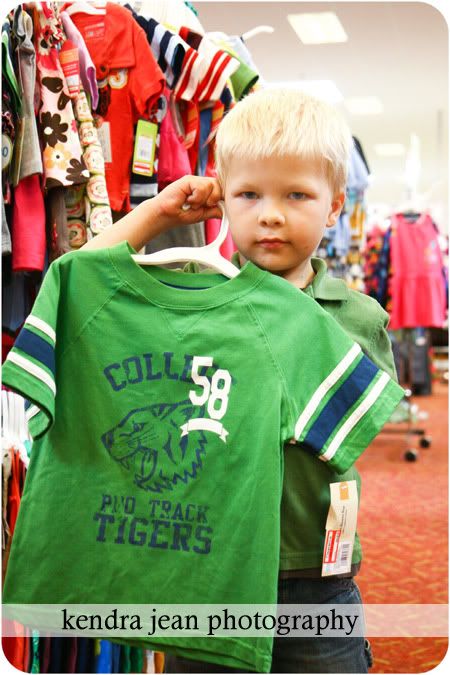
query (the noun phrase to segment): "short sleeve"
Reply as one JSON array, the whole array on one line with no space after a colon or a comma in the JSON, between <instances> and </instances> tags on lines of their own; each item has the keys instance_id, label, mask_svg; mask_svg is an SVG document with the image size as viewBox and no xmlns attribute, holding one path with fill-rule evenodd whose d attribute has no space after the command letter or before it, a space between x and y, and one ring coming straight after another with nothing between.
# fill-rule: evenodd
<instances>
[{"instance_id":1,"label":"short sleeve","mask_svg":"<svg viewBox=\"0 0 450 675\"><path fill-rule=\"evenodd\" d=\"M148 43L145 33L141 27L136 24L134 35L135 65L130 71L129 80L131 99L133 101L135 121L141 117L146 117L153 107L154 108L159 97L162 94L165 82L164 75L158 64Z\"/></svg>"},{"instance_id":2,"label":"short sleeve","mask_svg":"<svg viewBox=\"0 0 450 675\"><path fill-rule=\"evenodd\" d=\"M352 341L331 317L322 317L321 334L308 359L309 373L301 372L301 364L296 378L292 373L288 379L289 386L293 388L292 403L294 411L294 422L293 437L304 449L330 465L335 470L340 473L346 471L366 448L388 420L404 395L404 391L390 376L371 361L362 351L360 346ZM308 376L308 386L303 385Z\"/></svg>"},{"instance_id":3,"label":"short sleeve","mask_svg":"<svg viewBox=\"0 0 450 675\"><path fill-rule=\"evenodd\" d=\"M60 289L58 264L52 263L46 273L40 290L32 309L3 365L2 372L2 383L27 399L26 413L30 434L35 438L45 433L52 425L54 418L56 389L55 356L57 336L56 329Z\"/></svg>"},{"instance_id":4,"label":"short sleeve","mask_svg":"<svg viewBox=\"0 0 450 675\"><path fill-rule=\"evenodd\" d=\"M382 315L375 330L370 343L368 355L376 364L384 370L396 381L398 380L392 347L392 344L387 331L387 327L389 320L389 316L385 311L380 308Z\"/></svg>"}]
</instances>

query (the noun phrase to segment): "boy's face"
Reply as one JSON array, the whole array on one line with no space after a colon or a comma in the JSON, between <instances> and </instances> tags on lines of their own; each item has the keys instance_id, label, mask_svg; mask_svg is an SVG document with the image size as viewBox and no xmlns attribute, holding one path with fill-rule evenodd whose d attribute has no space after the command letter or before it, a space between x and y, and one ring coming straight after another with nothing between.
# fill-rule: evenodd
<instances>
[{"instance_id":1,"label":"boy's face","mask_svg":"<svg viewBox=\"0 0 450 675\"><path fill-rule=\"evenodd\" d=\"M259 267L278 275L301 288L309 284L314 275L310 259L321 239L326 228L335 224L345 199L344 192L334 195L326 175L324 167L318 159L301 159L295 156L275 156L265 159L252 160L233 158L229 164L224 192L224 199L232 236L241 256L241 263L250 260Z\"/></svg>"}]
</instances>

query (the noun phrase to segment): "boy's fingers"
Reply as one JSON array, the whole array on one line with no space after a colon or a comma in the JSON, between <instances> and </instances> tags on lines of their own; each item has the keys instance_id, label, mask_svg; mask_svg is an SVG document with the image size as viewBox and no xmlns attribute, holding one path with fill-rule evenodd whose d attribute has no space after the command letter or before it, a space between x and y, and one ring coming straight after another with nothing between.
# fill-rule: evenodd
<instances>
[{"instance_id":1,"label":"boy's fingers","mask_svg":"<svg viewBox=\"0 0 450 675\"><path fill-rule=\"evenodd\" d=\"M183 218L187 222L196 222L204 220L211 218L222 218L222 213L221 209L217 206L213 205L208 207L205 203L197 205L192 205L188 204L183 206L182 209L183 213L185 214Z\"/></svg>"},{"instance_id":2,"label":"boy's fingers","mask_svg":"<svg viewBox=\"0 0 450 675\"><path fill-rule=\"evenodd\" d=\"M223 198L222 191L217 181L217 184L213 184L212 187L211 192L207 200L207 205L210 206L216 205L219 201Z\"/></svg>"},{"instance_id":3,"label":"boy's fingers","mask_svg":"<svg viewBox=\"0 0 450 675\"><path fill-rule=\"evenodd\" d=\"M221 192L219 187L213 182L207 181L196 186L192 186L192 191L186 201L192 205L202 205L213 206L221 199Z\"/></svg>"}]
</instances>

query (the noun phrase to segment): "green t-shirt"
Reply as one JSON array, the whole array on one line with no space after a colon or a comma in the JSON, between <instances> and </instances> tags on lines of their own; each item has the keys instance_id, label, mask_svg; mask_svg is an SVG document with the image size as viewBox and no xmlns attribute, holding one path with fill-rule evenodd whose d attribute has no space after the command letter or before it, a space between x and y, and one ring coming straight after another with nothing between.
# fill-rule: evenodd
<instances>
[{"instance_id":1,"label":"green t-shirt","mask_svg":"<svg viewBox=\"0 0 450 675\"><path fill-rule=\"evenodd\" d=\"M3 381L29 399L29 429L35 440L9 558L3 598L5 603L222 604L276 604L279 561L283 446L291 438L301 441L310 454L341 471L347 470L379 430L404 394L401 388L373 364L318 304L283 280L248 263L233 280L218 274L185 274L152 266L140 267L130 258L134 250L123 242L108 250L71 252L52 262L32 311L3 367ZM270 671L272 639L264 637L167 638L133 638L126 642L245 669Z\"/></svg>"},{"instance_id":2,"label":"green t-shirt","mask_svg":"<svg viewBox=\"0 0 450 675\"><path fill-rule=\"evenodd\" d=\"M286 444L281 515L281 542L280 571L297 571L296 576L320 576L325 539L325 526L330 504L330 483L342 481L356 480L359 498L361 482L357 469L353 466L344 472L339 472L328 464L318 463L310 453L299 445ZM397 379L391 344L386 328L390 317L373 298L348 288L344 281L328 276L326 262L318 257L311 260L315 275L312 282L303 292L315 300L323 309L333 317L351 338L362 347L364 353L379 367L389 374L393 379ZM357 567L363 557L359 538L357 533L352 558L353 567ZM233 263L239 267L239 258L235 253Z\"/></svg>"},{"instance_id":3,"label":"green t-shirt","mask_svg":"<svg viewBox=\"0 0 450 675\"><path fill-rule=\"evenodd\" d=\"M337 472L328 465L313 462L310 454L300 447L285 445L285 466L281 518L281 545L280 570L314 570L320 575L325 539L325 527L330 501L329 483L356 480L358 492L360 498L361 481L358 471L354 466L344 473ZM349 289L344 281L328 276L326 262L318 258L311 261L316 275L311 284L305 289L305 293L316 300L324 310L332 316L352 339L362 347L364 353L379 367L389 374L393 379L397 379L391 344L386 328L390 317L375 300L359 292ZM353 567L357 567L363 557L358 533L356 535L352 558Z\"/></svg>"}]
</instances>

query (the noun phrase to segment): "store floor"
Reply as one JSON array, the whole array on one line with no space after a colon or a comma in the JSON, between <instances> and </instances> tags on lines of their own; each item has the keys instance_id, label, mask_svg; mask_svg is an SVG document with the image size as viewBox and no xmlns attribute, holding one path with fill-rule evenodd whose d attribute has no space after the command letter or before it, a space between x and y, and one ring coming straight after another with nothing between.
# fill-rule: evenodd
<instances>
[{"instance_id":1,"label":"store floor","mask_svg":"<svg viewBox=\"0 0 450 675\"><path fill-rule=\"evenodd\" d=\"M383 431L358 461L358 468L362 477L361 503L358 529L362 542L364 559L361 571L357 578L365 603L390 603L395 604L412 603L431 604L448 603L448 385L438 382L433 384L433 395L414 398L420 409L428 412L429 419L419 423L432 437L431 448L420 449L417 436L413 443L420 453L417 462L407 462L402 458L406 448L404 435L398 432L390 433ZM447 650L447 638L395 638L371 638L374 660L373 673L416 673L428 671L441 662Z\"/></svg>"}]
</instances>

